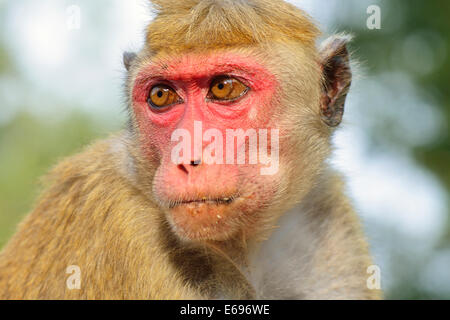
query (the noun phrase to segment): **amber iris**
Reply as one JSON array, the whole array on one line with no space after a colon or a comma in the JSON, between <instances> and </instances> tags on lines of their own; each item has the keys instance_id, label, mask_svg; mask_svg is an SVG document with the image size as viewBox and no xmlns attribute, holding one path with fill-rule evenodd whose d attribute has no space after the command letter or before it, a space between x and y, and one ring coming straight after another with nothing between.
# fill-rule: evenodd
<instances>
[{"instance_id":1,"label":"amber iris","mask_svg":"<svg viewBox=\"0 0 450 320\"><path fill-rule=\"evenodd\" d=\"M234 78L226 76L221 76L214 79L213 80L210 87L210 91L208 95L208 99L227 101L235 100L246 94L249 88L242 83L238 80Z\"/></svg>"},{"instance_id":2,"label":"amber iris","mask_svg":"<svg viewBox=\"0 0 450 320\"><path fill-rule=\"evenodd\" d=\"M156 109L160 109L169 106L178 102L181 100L175 90L168 86L164 85L155 85L150 91L148 99L148 102L150 106Z\"/></svg>"}]
</instances>

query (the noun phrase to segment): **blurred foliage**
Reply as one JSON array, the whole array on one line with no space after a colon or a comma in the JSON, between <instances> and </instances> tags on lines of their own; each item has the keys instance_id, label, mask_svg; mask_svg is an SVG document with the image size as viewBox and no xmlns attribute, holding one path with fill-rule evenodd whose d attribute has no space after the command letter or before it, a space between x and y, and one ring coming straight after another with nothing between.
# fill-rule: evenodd
<instances>
[{"instance_id":1,"label":"blurred foliage","mask_svg":"<svg viewBox=\"0 0 450 320\"><path fill-rule=\"evenodd\" d=\"M18 224L28 212L40 191L39 178L46 173L62 158L73 154L97 138L105 135L116 128L117 123L100 122L93 117L80 111L69 111L65 116L57 115L50 119L30 113L24 106L19 105L14 117L5 123L0 122L0 250L15 231ZM17 83L25 88L30 85L25 76L18 71L17 64L5 44L9 34L0 32L0 80ZM2 24L8 12L5 8L8 3L0 1L0 29L6 30ZM66 105L60 102L57 106L59 110L77 110L76 105ZM0 95L0 116L3 99ZM45 102L54 101L49 96L49 100Z\"/></svg>"},{"instance_id":2,"label":"blurred foliage","mask_svg":"<svg viewBox=\"0 0 450 320\"><path fill-rule=\"evenodd\" d=\"M398 70L407 74L414 84L418 93L433 101L443 118L443 129L431 142L424 145L406 146L411 155L434 174L450 192L450 135L448 129L450 125L450 91L448 87L450 80L450 20L447 16L450 12L450 1L444 0L423 1L413 0L390 1L384 0L372 1L380 6L382 17L382 30L367 30L365 8L361 11L354 11L361 9L360 0L348 0L340 2L339 15L335 22L340 31L348 31L356 35L352 47L366 69L365 73L371 77L394 70ZM104 135L112 128L83 113L75 112L57 121L36 117L24 111L18 111L12 119L0 124L0 249L14 232L17 224L29 210L39 191L39 178L63 157L72 154L96 138ZM392 236L393 230L384 230L379 226L379 232L392 243L391 261L395 268L392 272L395 277L391 290L385 294L387 298L408 299L449 298L433 294L423 289L417 279L423 265L402 252L402 246L408 246ZM381 151L384 144L389 143L394 147L406 147L394 129L396 124L380 116L367 127L373 146L373 150ZM23 77L17 70L12 53L8 51L0 31L0 80L10 77L16 79ZM405 40L418 35L428 45L437 64L431 72L420 72L420 66L430 63L426 58L426 50L410 50L405 52L413 59L404 59L405 51ZM445 234L436 248L436 252L450 247L450 222ZM108 6L96 3L90 6L99 8L89 12L102 20L107 15L98 15L99 9L104 10ZM6 15L5 2L0 2L0 29L5 29L2 23ZM98 45L99 38L92 37L90 46L93 48ZM95 50L87 50L82 54L91 55L101 54ZM90 19L96 21L95 26L101 26L98 20ZM0 96L0 116L2 102ZM441 57L435 56L441 51Z\"/></svg>"},{"instance_id":3,"label":"blurred foliage","mask_svg":"<svg viewBox=\"0 0 450 320\"><path fill-rule=\"evenodd\" d=\"M87 115L80 113L74 113L64 119L54 122L50 122L34 117L27 113L19 113L13 120L4 125L0 125L0 239L0 248L14 232L17 224L28 211L39 190L39 177L44 174L63 157L71 154L88 144L95 138L104 134L108 130Z\"/></svg>"},{"instance_id":4,"label":"blurred foliage","mask_svg":"<svg viewBox=\"0 0 450 320\"><path fill-rule=\"evenodd\" d=\"M427 167L434 171L445 185L450 189L450 134L448 129L450 125L450 91L448 87L450 80L450 39L449 35L450 27L450 20L448 16L450 9L450 1L442 0L427 1L414 0L410 1L381 1L380 5L382 12L382 28L379 32L365 28L355 30L356 36L354 46L357 50L357 55L362 58L371 75L390 70L401 70L408 73L409 77L414 81L420 91L431 93L445 119L445 128L434 142L425 146L418 147L413 150L416 157ZM398 55L398 51L404 50L402 44L405 40L417 35L423 35L426 42L435 53L439 50L443 51L442 59L433 71L425 74L420 74L404 59L398 59L392 58ZM392 137L388 125L381 130L375 127L376 133L372 136L386 135L385 140ZM407 52L413 57L418 57L415 63L421 64L430 62L421 60L417 52ZM345 23L341 23L342 29L346 29ZM434 40L439 38L439 44Z\"/></svg>"},{"instance_id":5,"label":"blurred foliage","mask_svg":"<svg viewBox=\"0 0 450 320\"><path fill-rule=\"evenodd\" d=\"M437 106L442 117L443 128L433 140L425 145L411 146L409 151L416 160L435 174L450 193L450 91L448 87L450 80L450 21L448 17L450 10L450 1L442 0L425 1L419 0L388 1L382 0L377 2L381 9L382 21L381 30L369 30L363 21L356 23L349 16L339 19L336 23L342 31L350 31L356 35L352 47L356 50L356 56L361 59L366 69L366 73L372 77L383 72L401 71L408 75L408 79L412 81L419 95L424 95L425 99L432 100L432 104ZM435 296L422 289L418 283L420 268L424 266L426 261L411 263L413 259L402 254L400 250L392 253L392 264L396 270L392 271L396 277L391 291L386 293L386 298L407 299L450 298ZM374 150L379 150L381 143L391 143L395 146L405 148L404 144L395 139L395 123L391 123L380 117L374 120L375 126L367 128L372 140ZM446 233L437 246L436 251L450 248L450 223L448 223ZM418 38L424 46L408 47L406 41L413 39L419 45ZM349 11L357 5L358 0L345 2ZM431 66L427 72L421 72L425 66ZM393 243L392 250L396 250L397 244ZM398 91L398 95L404 94Z\"/></svg>"}]
</instances>

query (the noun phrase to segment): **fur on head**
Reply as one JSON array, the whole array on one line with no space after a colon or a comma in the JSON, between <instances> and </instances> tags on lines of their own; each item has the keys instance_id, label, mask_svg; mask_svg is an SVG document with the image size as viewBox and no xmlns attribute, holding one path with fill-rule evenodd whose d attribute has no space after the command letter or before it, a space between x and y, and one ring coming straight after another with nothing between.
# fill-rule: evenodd
<instances>
[{"instance_id":1,"label":"fur on head","mask_svg":"<svg viewBox=\"0 0 450 320\"><path fill-rule=\"evenodd\" d=\"M304 12L285 1L270 0L151 0L156 10L156 17L147 29L147 43L152 51L218 48L241 45L253 45L276 41L284 42L291 41L299 41L307 45L314 45L315 39L319 35L319 31Z\"/></svg>"}]
</instances>

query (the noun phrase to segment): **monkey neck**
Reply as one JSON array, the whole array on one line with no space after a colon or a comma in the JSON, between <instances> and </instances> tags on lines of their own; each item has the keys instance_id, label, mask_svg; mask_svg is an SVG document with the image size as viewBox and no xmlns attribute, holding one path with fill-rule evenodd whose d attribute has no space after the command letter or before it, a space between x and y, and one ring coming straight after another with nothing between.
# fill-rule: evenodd
<instances>
[{"instance_id":1,"label":"monkey neck","mask_svg":"<svg viewBox=\"0 0 450 320\"><path fill-rule=\"evenodd\" d=\"M223 242L210 242L206 245L222 259L228 262L228 266L235 274L239 274L241 282L245 283L252 295L257 298L264 294L271 294L263 292L263 283L264 277L274 278L278 281L285 281L283 272L288 266L282 265L282 261L291 261L292 257L298 255L302 257L298 259L299 270L310 262L307 258L313 255L310 247L317 242L320 232L318 232L327 222L327 215L333 210L324 205L330 196L330 190L340 190L340 184L330 170L325 170L315 177L312 187L305 195L286 210L281 217L277 212L273 214L281 218L268 221L264 230L247 238L244 231L238 236ZM310 214L313 208L321 208L315 217ZM274 262L279 266L274 269ZM318 215L322 218L317 219Z\"/></svg>"},{"instance_id":2,"label":"monkey neck","mask_svg":"<svg viewBox=\"0 0 450 320\"><path fill-rule=\"evenodd\" d=\"M205 246L209 248L216 254L222 257L226 260L233 264L240 269L246 269L248 266L248 254L250 249L249 247L252 243L247 240L243 234L233 239L225 241L209 241L205 243Z\"/></svg>"},{"instance_id":3,"label":"monkey neck","mask_svg":"<svg viewBox=\"0 0 450 320\"><path fill-rule=\"evenodd\" d=\"M252 278L250 268L249 251L250 253L254 244L241 235L241 237L237 237L231 240L218 242L216 241L210 241L203 244L208 248L213 257L212 261L215 266L213 281L221 284L219 291L211 293L218 298L237 297L244 299L255 299L257 295L255 288L251 280Z\"/></svg>"}]
</instances>

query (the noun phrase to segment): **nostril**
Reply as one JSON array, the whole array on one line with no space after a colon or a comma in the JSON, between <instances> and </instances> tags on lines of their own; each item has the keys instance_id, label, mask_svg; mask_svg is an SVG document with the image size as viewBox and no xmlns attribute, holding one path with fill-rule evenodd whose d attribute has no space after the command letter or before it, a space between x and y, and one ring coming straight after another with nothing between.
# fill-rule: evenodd
<instances>
[{"instance_id":1,"label":"nostril","mask_svg":"<svg viewBox=\"0 0 450 320\"><path fill-rule=\"evenodd\" d=\"M183 164L179 164L177 167L181 170L187 174L188 174L188 172L186 168Z\"/></svg>"},{"instance_id":2,"label":"nostril","mask_svg":"<svg viewBox=\"0 0 450 320\"><path fill-rule=\"evenodd\" d=\"M177 165L177 168L183 171L184 173L189 174L190 168L191 167L184 165L186 164L181 164ZM190 161L190 166L195 167L201 164L201 160L198 160L194 161Z\"/></svg>"}]
</instances>

